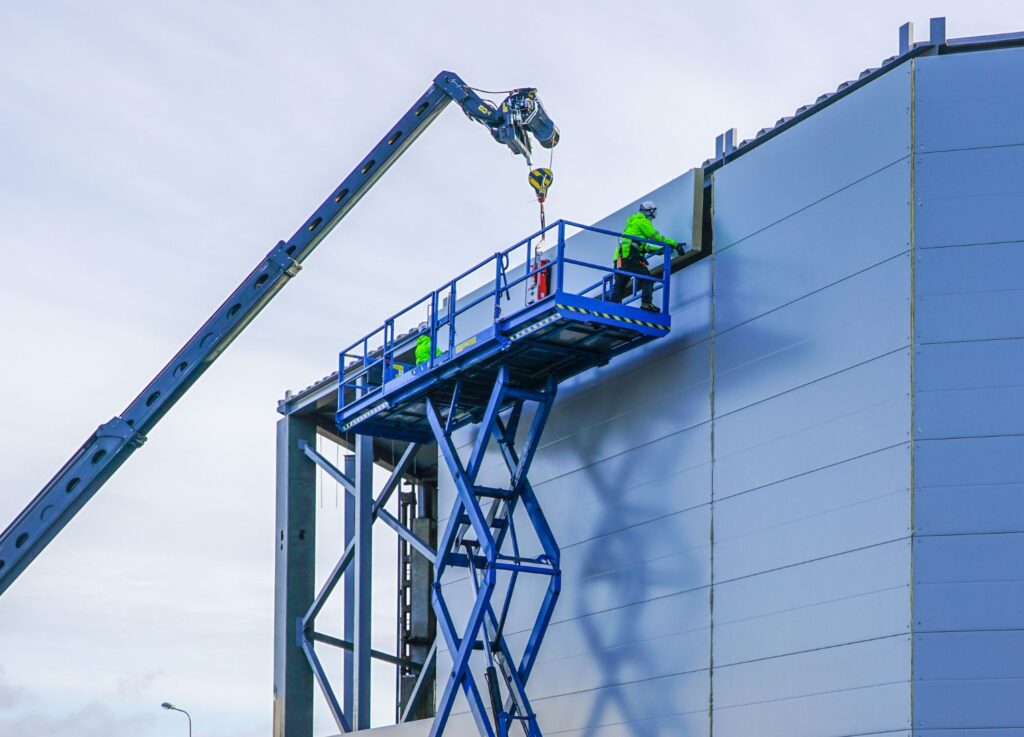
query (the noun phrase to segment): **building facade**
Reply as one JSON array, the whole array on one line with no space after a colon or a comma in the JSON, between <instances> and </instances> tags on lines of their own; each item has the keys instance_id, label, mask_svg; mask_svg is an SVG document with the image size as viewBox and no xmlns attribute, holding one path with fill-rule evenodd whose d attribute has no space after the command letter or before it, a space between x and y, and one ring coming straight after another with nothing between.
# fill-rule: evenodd
<instances>
[{"instance_id":1,"label":"building facade","mask_svg":"<svg viewBox=\"0 0 1024 737\"><path fill-rule=\"evenodd\" d=\"M723 138L720 156L703 167L708 217L703 257L672 276L672 334L563 384L530 477L562 549L563 592L528 689L545 734L585 737L691 736L840 737L851 735L1024 735L1024 192L1024 48L1018 35L946 41L937 25L930 41L916 46L907 37L901 56L748 143ZM688 174L644 196L658 201L664 231L689 228L693 183ZM532 620L529 592L521 592L505 628L510 645L522 648ZM444 581L452 614L473 598L466 580ZM373 730L382 737L426 735L429 720ZM455 488L439 475L438 522L443 525ZM469 737L477 728L465 712L452 718L447 735ZM598 225L618 230L633 202ZM449 662L441 647L436 671L443 680ZM504 468L495 455L483 475ZM460 436L465 449L475 438L469 429Z\"/></svg>"}]
</instances>

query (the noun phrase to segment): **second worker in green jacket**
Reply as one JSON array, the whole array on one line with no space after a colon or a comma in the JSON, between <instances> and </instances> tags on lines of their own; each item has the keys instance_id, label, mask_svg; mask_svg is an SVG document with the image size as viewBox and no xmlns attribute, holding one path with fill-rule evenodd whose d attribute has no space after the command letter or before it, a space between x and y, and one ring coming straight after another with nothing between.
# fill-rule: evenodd
<instances>
[{"instance_id":1,"label":"second worker in green jacket","mask_svg":"<svg viewBox=\"0 0 1024 737\"><path fill-rule=\"evenodd\" d=\"M640 204L639 211L629 217L614 255L614 266L617 270L650 277L646 256L664 252L664 246L672 248L681 254L685 252L685 245L661 234L654 226L652 222L656 217L657 207L653 201L647 200ZM635 279L641 294L641 308L650 311L659 311L653 303L653 293L654 281L649 279ZM616 273L609 301L620 303L634 278L627 274ZM659 246L632 239L639 238L664 244Z\"/></svg>"}]
</instances>

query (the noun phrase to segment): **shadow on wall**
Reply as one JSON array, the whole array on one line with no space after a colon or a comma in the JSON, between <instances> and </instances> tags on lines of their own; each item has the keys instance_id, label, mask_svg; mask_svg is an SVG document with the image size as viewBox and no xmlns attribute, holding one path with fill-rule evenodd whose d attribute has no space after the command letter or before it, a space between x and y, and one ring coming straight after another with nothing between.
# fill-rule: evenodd
<instances>
[{"instance_id":1,"label":"shadow on wall","mask_svg":"<svg viewBox=\"0 0 1024 737\"><path fill-rule=\"evenodd\" d=\"M649 627L645 607L628 606L664 593L666 582L665 570L653 565L652 539L645 535L622 535L622 520L655 519L658 515L658 506L645 503L643 496L624 493L630 471L628 464L621 464L617 473L609 475L598 464L586 467L583 473L599 500L599 511L593 525L594 537L604 539L599 552L586 557L580 568L580 578L569 587L578 623L600 679L579 735L590 737L601 733L608 724L620 724L622 733L639 737L679 736L678 728L651 718L684 712L681 696L671 679L650 677L661 672L658 655L663 646L658 639L644 639L644 633L660 628ZM699 562L692 556L675 572L685 580L693 575ZM623 684L635 683L650 678L641 688L623 688ZM681 613L680 619L690 617Z\"/></svg>"}]
</instances>

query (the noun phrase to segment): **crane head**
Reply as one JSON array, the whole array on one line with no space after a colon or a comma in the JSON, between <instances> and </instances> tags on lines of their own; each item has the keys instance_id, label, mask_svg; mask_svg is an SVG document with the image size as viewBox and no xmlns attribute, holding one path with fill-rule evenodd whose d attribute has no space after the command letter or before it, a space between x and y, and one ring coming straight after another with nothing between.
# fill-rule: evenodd
<instances>
[{"instance_id":1,"label":"crane head","mask_svg":"<svg viewBox=\"0 0 1024 737\"><path fill-rule=\"evenodd\" d=\"M492 134L497 141L506 145L516 154L522 154L530 164L532 155L531 134L543 148L552 149L559 142L559 130L547 113L538 97L536 88L520 88L510 92L498 109L500 121L491 128Z\"/></svg>"}]
</instances>

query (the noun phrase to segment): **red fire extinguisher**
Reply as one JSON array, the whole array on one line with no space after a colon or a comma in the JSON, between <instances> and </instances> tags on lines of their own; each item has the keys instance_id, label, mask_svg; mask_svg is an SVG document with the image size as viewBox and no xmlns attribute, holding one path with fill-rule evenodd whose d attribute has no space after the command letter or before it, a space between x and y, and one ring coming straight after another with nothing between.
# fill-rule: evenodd
<instances>
[{"instance_id":1,"label":"red fire extinguisher","mask_svg":"<svg viewBox=\"0 0 1024 737\"><path fill-rule=\"evenodd\" d=\"M531 271L535 272L531 278L528 299L528 304L532 304L545 298L550 294L550 268L546 268L550 263L550 259L542 258L538 255L531 267Z\"/></svg>"}]
</instances>

